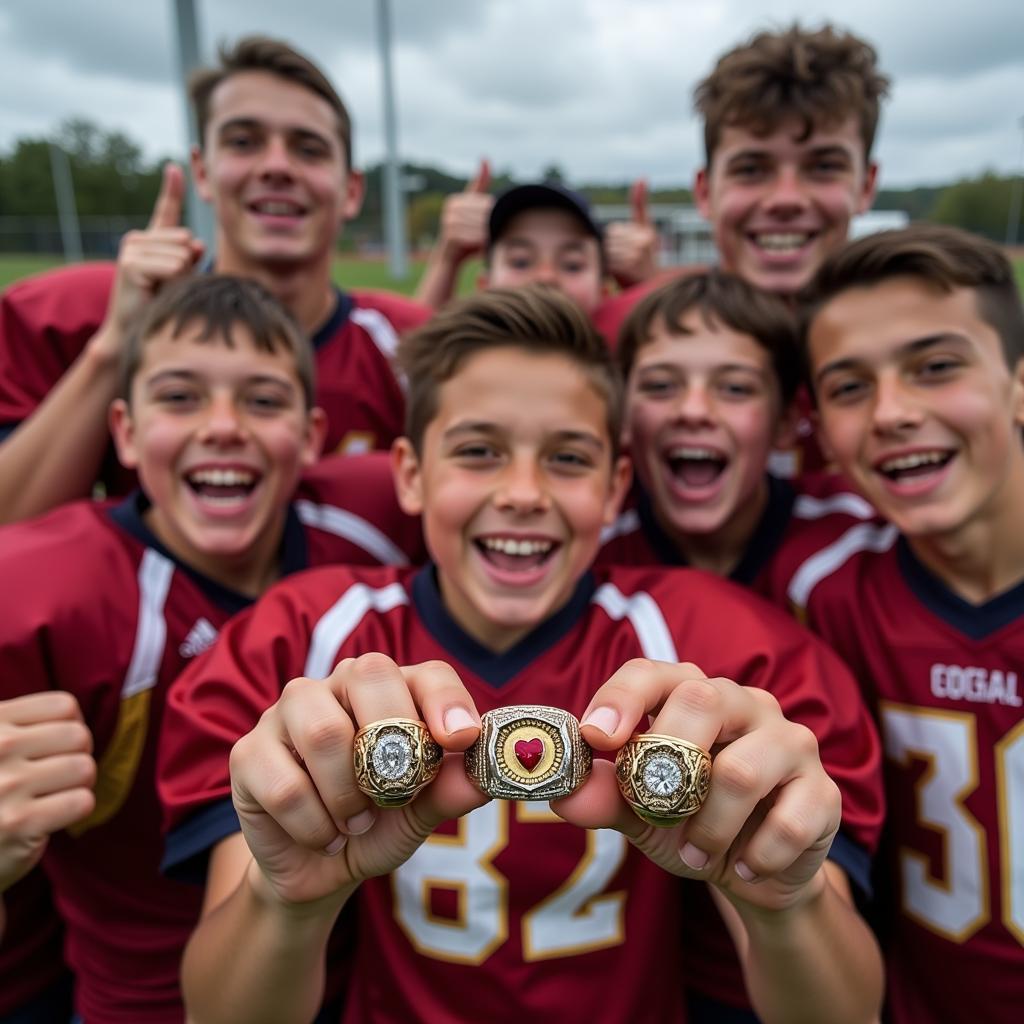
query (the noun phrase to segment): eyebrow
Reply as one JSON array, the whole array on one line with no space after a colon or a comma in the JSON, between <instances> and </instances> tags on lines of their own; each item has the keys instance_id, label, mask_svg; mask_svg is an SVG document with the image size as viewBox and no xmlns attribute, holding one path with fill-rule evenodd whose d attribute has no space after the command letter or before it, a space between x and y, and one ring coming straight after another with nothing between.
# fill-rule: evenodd
<instances>
[{"instance_id":1,"label":"eyebrow","mask_svg":"<svg viewBox=\"0 0 1024 1024\"><path fill-rule=\"evenodd\" d=\"M458 423L446 430L442 436L446 440L456 439L460 436L478 434L493 436L502 434L506 432L496 424L488 421L472 421L463 423ZM589 431L565 429L552 432L552 436L559 441L581 443L602 452L607 446L603 439Z\"/></svg>"},{"instance_id":2,"label":"eyebrow","mask_svg":"<svg viewBox=\"0 0 1024 1024\"><path fill-rule=\"evenodd\" d=\"M768 374L768 368L744 363L724 363L711 366L712 372L730 372L739 371L751 373L762 377ZM680 372L686 369L671 361L656 363L637 363L637 372L658 371L667 371Z\"/></svg>"},{"instance_id":3,"label":"eyebrow","mask_svg":"<svg viewBox=\"0 0 1024 1024\"><path fill-rule=\"evenodd\" d=\"M265 122L257 118L249 117L235 117L224 122L217 126L218 135L221 135L233 129L240 128L249 129L266 130L271 127ZM304 126L287 126L283 128L289 134L301 137L310 138L322 141L328 141L328 136Z\"/></svg>"},{"instance_id":4,"label":"eyebrow","mask_svg":"<svg viewBox=\"0 0 1024 1024\"><path fill-rule=\"evenodd\" d=\"M924 336L901 344L896 350L897 356L904 356L916 354L942 344L954 343L963 346L967 346L971 343L967 337L957 332L949 331ZM852 369L861 364L864 360L854 357L847 357L827 364L814 374L815 383L819 382L829 374Z\"/></svg>"},{"instance_id":5,"label":"eyebrow","mask_svg":"<svg viewBox=\"0 0 1024 1024\"><path fill-rule=\"evenodd\" d=\"M196 381L203 380L202 375L185 368L179 369L173 368L159 371L151 377L145 379L144 383L148 386L158 385L165 380L177 380ZM273 384L291 389L295 389L295 383L287 377L268 374L255 374L244 378L244 384Z\"/></svg>"}]
</instances>

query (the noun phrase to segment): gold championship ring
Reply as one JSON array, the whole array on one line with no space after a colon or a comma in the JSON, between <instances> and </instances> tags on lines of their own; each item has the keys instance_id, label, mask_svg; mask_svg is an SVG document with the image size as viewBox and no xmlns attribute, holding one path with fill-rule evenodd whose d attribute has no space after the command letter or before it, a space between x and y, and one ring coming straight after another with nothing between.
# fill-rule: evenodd
<instances>
[{"instance_id":1,"label":"gold championship ring","mask_svg":"<svg viewBox=\"0 0 1024 1024\"><path fill-rule=\"evenodd\" d=\"M564 797L573 792L589 775L592 763L592 751L581 735L578 721L574 716L560 709L538 705L523 705L499 708L485 713L481 719L481 733L477 740L465 753L465 770L470 779L485 793L494 798L512 800L537 800Z\"/></svg>"},{"instance_id":2,"label":"gold championship ring","mask_svg":"<svg viewBox=\"0 0 1024 1024\"><path fill-rule=\"evenodd\" d=\"M361 728L355 735L353 746L354 773L358 788L380 807L401 807L409 802L436 777L442 762L443 748L432 738L424 722L405 718L388 718Z\"/></svg>"},{"instance_id":3,"label":"gold championship ring","mask_svg":"<svg viewBox=\"0 0 1024 1024\"><path fill-rule=\"evenodd\" d=\"M712 761L709 753L695 744L670 736L650 733L634 735L618 752L615 762L616 776L621 793L637 815L650 824L659 827L671 827L701 808L709 790Z\"/></svg>"}]
</instances>

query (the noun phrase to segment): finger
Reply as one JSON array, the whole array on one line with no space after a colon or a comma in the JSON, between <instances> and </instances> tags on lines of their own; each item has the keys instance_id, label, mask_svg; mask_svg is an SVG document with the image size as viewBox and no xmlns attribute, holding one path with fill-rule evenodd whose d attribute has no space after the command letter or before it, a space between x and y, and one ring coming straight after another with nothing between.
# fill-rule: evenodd
<instances>
[{"instance_id":1,"label":"finger","mask_svg":"<svg viewBox=\"0 0 1024 1024\"><path fill-rule=\"evenodd\" d=\"M637 224L644 225L649 224L649 216L647 207L648 197L648 187L645 179L638 179L632 184L630 195L630 203L632 215L632 221Z\"/></svg>"},{"instance_id":2,"label":"finger","mask_svg":"<svg viewBox=\"0 0 1024 1024\"><path fill-rule=\"evenodd\" d=\"M476 175L467 185L466 192L475 193L487 193L490 187L491 175L491 171L489 162L486 158L482 158Z\"/></svg>"},{"instance_id":3,"label":"finger","mask_svg":"<svg viewBox=\"0 0 1024 1024\"><path fill-rule=\"evenodd\" d=\"M149 223L149 228L176 227L181 224L185 190L183 169L172 161L164 165L161 186Z\"/></svg>"},{"instance_id":4,"label":"finger","mask_svg":"<svg viewBox=\"0 0 1024 1024\"><path fill-rule=\"evenodd\" d=\"M62 829L66 828L87 817L95 807L95 795L91 788L84 786L54 792L34 799L28 807L19 827L16 831L21 835L27 837L35 836L40 837L50 835Z\"/></svg>"},{"instance_id":5,"label":"finger","mask_svg":"<svg viewBox=\"0 0 1024 1024\"><path fill-rule=\"evenodd\" d=\"M404 810L410 812L421 827L420 831L424 838L444 821L460 818L470 811L488 802L490 798L480 791L465 774L463 758L458 754L447 754L444 759L438 777Z\"/></svg>"},{"instance_id":6,"label":"finger","mask_svg":"<svg viewBox=\"0 0 1024 1024\"><path fill-rule=\"evenodd\" d=\"M340 829L328 811L313 780L296 759L286 738L283 742L274 723L277 712L275 706L254 730L236 743L230 755L230 768L234 801L240 815L257 822L268 817L275 823L274 830L281 828L298 844L312 850L324 850L338 838Z\"/></svg>"},{"instance_id":7,"label":"finger","mask_svg":"<svg viewBox=\"0 0 1024 1024\"><path fill-rule=\"evenodd\" d=\"M5 731L6 736L0 747L0 756L14 756L28 761L47 758L60 754L81 753L88 756L92 749L92 736L90 731L80 720L68 719L19 726Z\"/></svg>"},{"instance_id":8,"label":"finger","mask_svg":"<svg viewBox=\"0 0 1024 1024\"><path fill-rule=\"evenodd\" d=\"M384 719L397 717L418 720L420 716L401 668L390 657L377 653L370 653L340 663L328 679L329 684L344 707L350 711L358 728Z\"/></svg>"},{"instance_id":9,"label":"finger","mask_svg":"<svg viewBox=\"0 0 1024 1024\"><path fill-rule=\"evenodd\" d=\"M48 691L0 701L0 721L20 726L60 720L73 720L82 721L82 714L77 700L72 694L62 691Z\"/></svg>"},{"instance_id":10,"label":"finger","mask_svg":"<svg viewBox=\"0 0 1024 1024\"><path fill-rule=\"evenodd\" d=\"M277 705L279 748L294 750L313 784L318 801L327 811L338 831L348 834L357 834L369 828L374 819L371 801L357 788L352 752L355 729L351 718L339 702L328 681L296 679L287 684ZM316 824L317 837L323 823L319 819Z\"/></svg>"},{"instance_id":11,"label":"finger","mask_svg":"<svg viewBox=\"0 0 1024 1024\"><path fill-rule=\"evenodd\" d=\"M456 672L444 662L435 661L412 666L404 666L402 670L416 705L420 710L431 734L447 749L457 751L465 750L478 737L480 729L480 717L471 696Z\"/></svg>"},{"instance_id":12,"label":"finger","mask_svg":"<svg viewBox=\"0 0 1024 1024\"><path fill-rule=\"evenodd\" d=\"M690 663L659 662L637 659L625 664L605 683L597 690L581 720L586 740L597 749L618 750L635 731L647 731L647 715L657 712L671 693L685 680L705 680L705 675L697 666Z\"/></svg>"},{"instance_id":13,"label":"finger","mask_svg":"<svg viewBox=\"0 0 1024 1024\"><path fill-rule=\"evenodd\" d=\"M26 763L17 774L17 789L30 799L34 799L77 788L91 788L94 783L96 775L96 767L94 759L88 754L80 753L61 754Z\"/></svg>"},{"instance_id":14,"label":"finger","mask_svg":"<svg viewBox=\"0 0 1024 1024\"><path fill-rule=\"evenodd\" d=\"M568 796L550 802L551 809L570 824L586 829L611 828L621 832L633 840L651 827L641 820L622 798L615 776L614 762L598 758L593 764L591 774L580 787Z\"/></svg>"}]
</instances>

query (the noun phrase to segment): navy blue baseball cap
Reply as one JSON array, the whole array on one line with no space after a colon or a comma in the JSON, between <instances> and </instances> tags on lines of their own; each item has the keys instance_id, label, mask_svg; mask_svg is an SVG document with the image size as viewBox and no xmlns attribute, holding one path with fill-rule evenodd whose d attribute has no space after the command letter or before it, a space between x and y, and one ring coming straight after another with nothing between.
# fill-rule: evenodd
<instances>
[{"instance_id":1,"label":"navy blue baseball cap","mask_svg":"<svg viewBox=\"0 0 1024 1024\"><path fill-rule=\"evenodd\" d=\"M497 197L491 211L488 224L488 250L502 237L511 218L526 210L543 208L564 210L574 216L600 244L603 238L601 228L593 218L589 203L585 197L554 182L522 185L510 188Z\"/></svg>"}]
</instances>

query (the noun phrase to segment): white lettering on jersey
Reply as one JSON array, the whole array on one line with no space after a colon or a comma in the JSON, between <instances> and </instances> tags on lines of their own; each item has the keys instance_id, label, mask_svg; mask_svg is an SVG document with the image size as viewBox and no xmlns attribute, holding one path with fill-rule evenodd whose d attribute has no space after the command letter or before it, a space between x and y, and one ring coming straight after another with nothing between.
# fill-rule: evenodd
<instances>
[{"instance_id":1,"label":"white lettering on jersey","mask_svg":"<svg viewBox=\"0 0 1024 1024\"><path fill-rule=\"evenodd\" d=\"M955 701L960 700L976 703L999 704L1014 707L1021 707L1024 701L1018 691L1018 677L1016 672L970 666L963 667L954 665L934 664L930 671L931 691L936 698Z\"/></svg>"}]
</instances>

